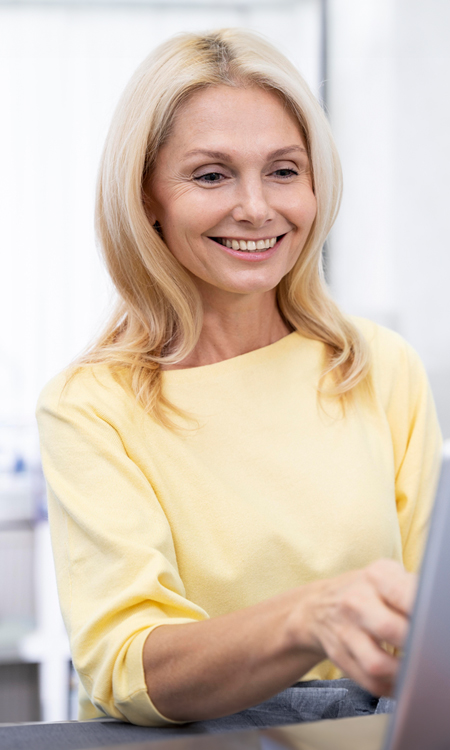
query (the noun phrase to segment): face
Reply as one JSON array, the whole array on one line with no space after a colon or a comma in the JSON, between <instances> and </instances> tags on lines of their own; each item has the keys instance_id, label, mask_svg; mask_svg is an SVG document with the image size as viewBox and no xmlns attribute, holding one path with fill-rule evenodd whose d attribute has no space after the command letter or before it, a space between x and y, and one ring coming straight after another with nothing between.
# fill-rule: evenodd
<instances>
[{"instance_id":1,"label":"face","mask_svg":"<svg viewBox=\"0 0 450 750\"><path fill-rule=\"evenodd\" d=\"M316 205L306 147L298 124L276 95L258 88L236 88L217 86L196 92L178 110L170 136L159 152L153 174L145 187L147 212L152 223L159 221L168 248L192 276L202 294L265 294L274 289L296 262L308 236L316 214Z\"/></svg>"}]
</instances>

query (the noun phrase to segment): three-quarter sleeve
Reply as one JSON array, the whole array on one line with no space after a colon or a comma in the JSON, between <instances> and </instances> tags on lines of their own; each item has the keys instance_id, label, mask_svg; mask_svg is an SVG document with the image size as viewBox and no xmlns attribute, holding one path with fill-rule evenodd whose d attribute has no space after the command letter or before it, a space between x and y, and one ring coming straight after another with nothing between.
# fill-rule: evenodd
<instances>
[{"instance_id":1,"label":"three-quarter sleeve","mask_svg":"<svg viewBox=\"0 0 450 750\"><path fill-rule=\"evenodd\" d=\"M441 458L442 440L430 387L423 365L415 351L405 344L405 356L409 361L408 374L403 399L408 393L408 426L394 432L393 440L396 469L396 491L397 509L402 537L403 556L405 567L409 570L417 570L421 560L427 533L430 514L436 490ZM398 410L400 404L391 404L391 416Z\"/></svg>"},{"instance_id":2,"label":"three-quarter sleeve","mask_svg":"<svg viewBox=\"0 0 450 750\"><path fill-rule=\"evenodd\" d=\"M114 403L114 392L99 395L102 385L90 379L91 388L85 385L86 377L74 378L65 389L62 375L46 387L40 397L37 412L44 472L48 488L49 516L61 607L70 640L73 663L91 703L102 714L143 725L161 725L170 721L159 713L148 696L144 675L142 651L147 636L156 626L198 621L209 617L205 611L186 598L185 588L179 574L171 529L148 479L128 455L113 418L108 415L108 399Z\"/></svg>"},{"instance_id":3,"label":"three-quarter sleeve","mask_svg":"<svg viewBox=\"0 0 450 750\"><path fill-rule=\"evenodd\" d=\"M403 339L391 331L379 329L375 355L378 362L376 369L376 379L381 386L382 396L391 434L395 475L395 484L397 511L402 541L403 561L407 570L417 571L420 565L439 474L442 445L442 438L433 398L424 366L417 352Z\"/></svg>"}]
</instances>

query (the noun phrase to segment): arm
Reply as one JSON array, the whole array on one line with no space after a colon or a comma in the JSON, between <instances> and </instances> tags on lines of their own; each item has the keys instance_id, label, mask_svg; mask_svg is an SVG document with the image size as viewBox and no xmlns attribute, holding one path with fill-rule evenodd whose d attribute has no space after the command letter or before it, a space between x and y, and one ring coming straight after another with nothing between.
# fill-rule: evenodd
<instances>
[{"instance_id":1,"label":"arm","mask_svg":"<svg viewBox=\"0 0 450 750\"><path fill-rule=\"evenodd\" d=\"M390 694L398 670L399 660L384 649L385 642L400 649L404 643L415 591L415 577L405 572L399 564L383 559L364 569L298 588L249 608L207 621L172 627L159 627L150 634L146 641L143 654L144 668L149 695L162 714L178 721L190 721L213 718L239 711L263 701L291 685L318 662L328 657L348 675L374 694Z\"/></svg>"},{"instance_id":2,"label":"arm","mask_svg":"<svg viewBox=\"0 0 450 750\"><path fill-rule=\"evenodd\" d=\"M82 697L80 718L88 719L105 715L143 725L165 725L168 721L159 714L149 699L143 674L142 651L144 642L150 631L162 622L184 623L208 618L207 612L188 599L178 568L171 529L150 482L137 463L130 458L126 449L126 435L139 431L133 422L134 412L122 388L101 370L94 376L88 373L77 376L63 389L65 376L58 377L42 392L37 411L43 464L48 487L48 505L60 605L70 641L72 658L86 695Z\"/></svg>"},{"instance_id":3,"label":"arm","mask_svg":"<svg viewBox=\"0 0 450 750\"><path fill-rule=\"evenodd\" d=\"M364 320L363 331L371 343L375 392L375 402L385 414L390 433L394 470L397 514L402 543L403 563L408 571L417 571L419 567L438 478L441 458L442 440L433 399L424 366L415 350L397 334Z\"/></svg>"},{"instance_id":4,"label":"arm","mask_svg":"<svg viewBox=\"0 0 450 750\"><path fill-rule=\"evenodd\" d=\"M406 570L417 571L421 561L428 528L429 519L435 496L441 459L442 439L431 391L423 365L415 351L406 344L404 354L406 375L399 377L390 399L388 410L393 442L396 473L396 493L397 511L402 538L403 559Z\"/></svg>"}]
</instances>

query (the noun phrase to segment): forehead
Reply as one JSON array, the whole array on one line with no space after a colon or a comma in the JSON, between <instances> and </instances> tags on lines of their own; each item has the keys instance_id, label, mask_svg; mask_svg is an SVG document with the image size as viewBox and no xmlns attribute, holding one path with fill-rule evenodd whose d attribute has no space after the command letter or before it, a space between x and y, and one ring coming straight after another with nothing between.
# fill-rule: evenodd
<instances>
[{"instance_id":1,"label":"forehead","mask_svg":"<svg viewBox=\"0 0 450 750\"><path fill-rule=\"evenodd\" d=\"M305 147L304 138L297 120L277 94L257 87L234 87L221 85L206 88L192 94L180 107L175 116L171 132L163 148L178 152L179 157L184 152L197 148L234 151L242 149L256 152L263 150L276 150L284 145L296 143Z\"/></svg>"}]
</instances>

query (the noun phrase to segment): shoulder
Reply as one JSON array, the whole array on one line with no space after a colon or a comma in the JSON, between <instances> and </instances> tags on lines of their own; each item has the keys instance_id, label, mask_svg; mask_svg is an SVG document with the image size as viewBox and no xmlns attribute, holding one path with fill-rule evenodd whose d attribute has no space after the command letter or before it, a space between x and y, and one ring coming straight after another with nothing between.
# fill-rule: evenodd
<instances>
[{"instance_id":1,"label":"shoulder","mask_svg":"<svg viewBox=\"0 0 450 750\"><path fill-rule=\"evenodd\" d=\"M370 353L373 384L385 402L398 397L401 392L403 397L413 398L421 391L428 388L428 380L424 366L418 353L401 335L396 332L369 320L357 317L351 317L351 320L363 336L368 345Z\"/></svg>"},{"instance_id":2,"label":"shoulder","mask_svg":"<svg viewBox=\"0 0 450 750\"><path fill-rule=\"evenodd\" d=\"M413 354L417 357L415 351L401 335L393 330L376 323L368 319L354 316L349 316L352 323L355 325L369 345L372 355L378 357L399 357L404 356L405 352Z\"/></svg>"},{"instance_id":3,"label":"shoulder","mask_svg":"<svg viewBox=\"0 0 450 750\"><path fill-rule=\"evenodd\" d=\"M100 416L107 415L117 410L123 410L130 403L131 390L126 387L126 379L115 376L106 364L96 364L77 368L69 367L52 378L43 388L39 396L36 409L36 413L39 421L40 415L47 413L57 414L62 416L66 413L93 411Z\"/></svg>"},{"instance_id":4,"label":"shoulder","mask_svg":"<svg viewBox=\"0 0 450 750\"><path fill-rule=\"evenodd\" d=\"M398 367L411 369L418 368L422 370L423 366L420 357L414 348L398 333L367 319L351 316L350 319L363 336L369 347L370 352L375 370L381 369L385 371L394 370Z\"/></svg>"}]
</instances>

